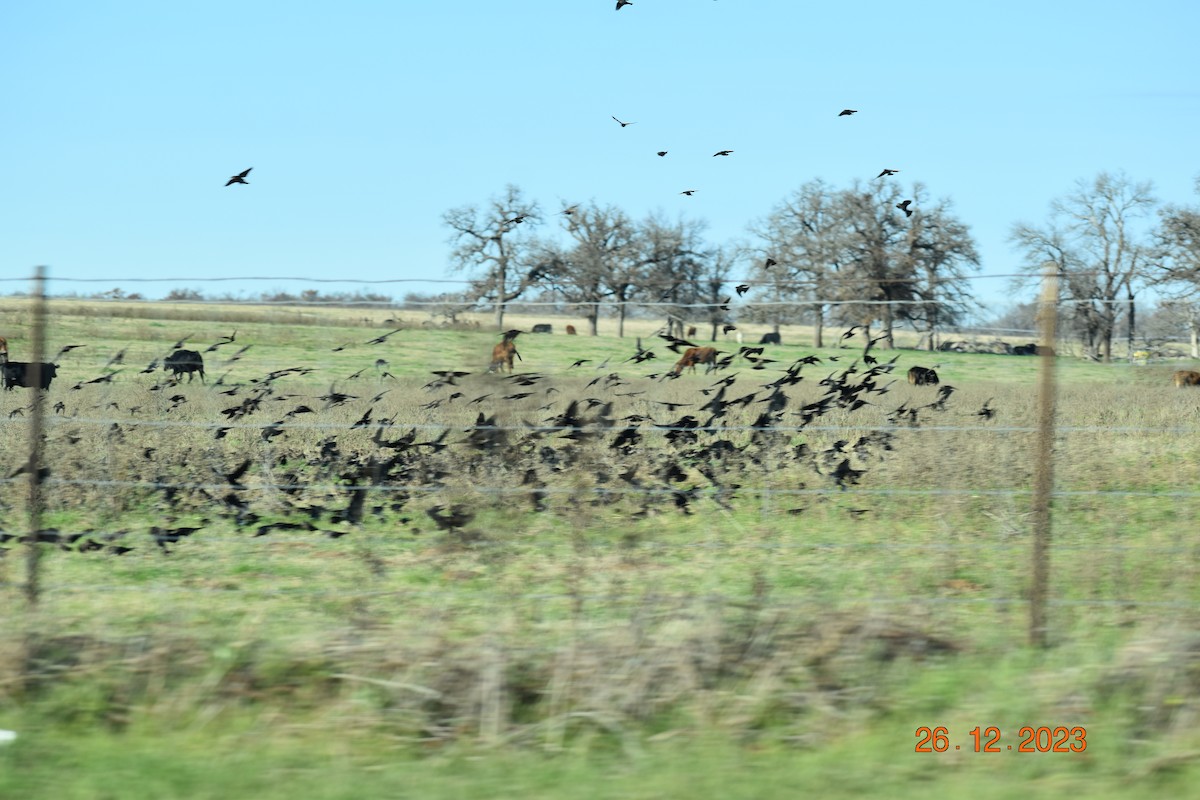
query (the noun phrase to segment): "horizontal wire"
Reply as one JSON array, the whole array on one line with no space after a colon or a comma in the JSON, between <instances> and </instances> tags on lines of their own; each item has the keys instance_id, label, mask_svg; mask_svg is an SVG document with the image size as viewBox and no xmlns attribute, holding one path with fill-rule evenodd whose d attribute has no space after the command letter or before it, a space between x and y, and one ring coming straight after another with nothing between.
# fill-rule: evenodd
<instances>
[{"instance_id":1,"label":"horizontal wire","mask_svg":"<svg viewBox=\"0 0 1200 800\"><path fill-rule=\"evenodd\" d=\"M618 300L564 301L558 300L517 300L503 303L510 314L520 308L561 308L612 307L674 309L704 309L713 310L727 304L713 301L705 302ZM736 300L736 308L825 306L831 307L850 306L939 306L947 303L935 299L893 300L836 299L826 300L813 298L782 300ZM56 298L52 296L46 299L51 305L58 299L83 302L160 305L243 305L239 300L197 298L184 300L109 298ZM1058 305L1112 305L1124 307L1129 304L1127 299L1059 298ZM402 304L391 306L382 301L367 303L382 310L403 310L403 306L438 307L447 305L447 301L431 301L404 300ZM309 305L319 307L324 304L292 300L276 301L246 301L245 306L285 306L299 309ZM491 300L474 303L480 313L489 311L496 305ZM352 303L330 302L329 306L344 306ZM471 313L473 309L467 308L460 313ZM238 277L227 280L245 280Z\"/></svg>"},{"instance_id":2,"label":"horizontal wire","mask_svg":"<svg viewBox=\"0 0 1200 800\"><path fill-rule=\"evenodd\" d=\"M57 585L43 585L43 592L49 597L62 592L91 593L129 592L149 594L242 594L256 596L336 597L340 598L393 596L402 599L456 599L465 601L490 599L498 596L515 600L567 600L612 604L615 599L626 599L631 603L644 603L648 601L679 603L684 601L705 602L721 601L740 608L752 602L766 610L786 608L805 609L815 605L814 601L784 602L754 601L750 598L715 595L710 592L690 594L636 594L535 592L515 594L501 590L492 592L444 591L315 589L310 587L255 589L186 586L78 585L67 584ZM1024 606L1031 602L1023 598L903 596L846 597L854 602L882 605L902 605L909 609L914 605L981 605ZM1046 600L1048 605L1060 607L1135 608L1159 608L1189 610L1200 608L1200 602L1168 601L1147 601L1131 599L1074 599L1059 598Z\"/></svg>"},{"instance_id":3,"label":"horizontal wire","mask_svg":"<svg viewBox=\"0 0 1200 800\"><path fill-rule=\"evenodd\" d=\"M732 549L781 553L802 554L814 551L851 553L876 552L990 553L1028 555L1029 546L1024 534L1012 534L1007 542L968 541L956 542L814 542L805 540L739 541L734 544L724 540L665 542L638 538L635 545L600 543L591 543L588 548L603 554L651 553L658 550L682 551L691 550L713 550L725 553ZM1152 547L1129 545L1089 544L1055 544L1054 554L1083 553L1091 555L1200 556L1200 546ZM205 538L212 537L222 542L234 538L239 544L260 547L308 541L322 530L275 530L261 534L249 532L257 527L270 526L272 522L261 522L244 528L216 534L206 531ZM61 539L102 539L107 544L147 540L154 536L149 529L139 531L98 529L78 530L47 528L43 533L57 533ZM355 536L354 541L372 544L399 544L396 531L356 530L345 534ZM536 541L531 548L545 554L554 551L554 545ZM42 545L72 547L73 541L54 542L43 541Z\"/></svg>"}]
</instances>

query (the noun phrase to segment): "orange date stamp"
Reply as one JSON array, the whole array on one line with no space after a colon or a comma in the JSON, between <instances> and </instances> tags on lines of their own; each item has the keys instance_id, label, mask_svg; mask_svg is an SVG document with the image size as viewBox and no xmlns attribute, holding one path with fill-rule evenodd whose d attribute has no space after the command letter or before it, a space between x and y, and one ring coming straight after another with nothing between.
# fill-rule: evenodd
<instances>
[{"instance_id":1,"label":"orange date stamp","mask_svg":"<svg viewBox=\"0 0 1200 800\"><path fill-rule=\"evenodd\" d=\"M998 727L990 726L982 729L978 726L967 732L968 739L961 743L952 743L948 728L941 726L932 728L924 726L917 728L915 733L917 740L915 753L941 753L949 751L972 750L976 753L997 753L1011 751L1026 753L1068 752L1075 753L1085 752L1087 745L1087 733L1084 727L1041 727L1025 726L1018 729L1016 745L1002 741L1002 733Z\"/></svg>"}]
</instances>

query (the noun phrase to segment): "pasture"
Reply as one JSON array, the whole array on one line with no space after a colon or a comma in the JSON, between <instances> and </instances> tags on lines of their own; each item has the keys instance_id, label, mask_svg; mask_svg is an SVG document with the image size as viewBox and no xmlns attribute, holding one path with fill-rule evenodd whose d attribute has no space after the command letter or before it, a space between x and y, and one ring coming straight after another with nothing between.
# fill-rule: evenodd
<instances>
[{"instance_id":1,"label":"pasture","mask_svg":"<svg viewBox=\"0 0 1200 800\"><path fill-rule=\"evenodd\" d=\"M1027 649L1035 357L874 350L895 369L868 378L860 346L812 350L798 330L764 351L762 370L741 358L724 370L659 380L679 356L635 326L655 358L634 364L635 338L519 335L515 375L486 374L495 332L382 325L384 315L326 309L307 318L228 307L165 308L112 317L85 303L54 302L45 360L69 344L47 396L41 602L27 609L23 597L28 389L0 394L3 531L0 726L21 736L0 752L0 796L86 797L138 784L119 796L281 796L302 782L314 798L408 792L425 797L491 793L501 782L515 796L761 796L811 786L833 796L914 796L977 785L1119 797L1172 791L1195 779L1200 736L1196 437L1200 390L1172 386L1173 365L1100 365L1061 358L1048 650ZM958 746L972 727L998 726L1009 744L1023 725L1087 728L1085 753L913 753L918 726L945 726ZM181 340L204 355L207 380L167 385L161 359ZM12 359L29 357L28 309L11 299L0 310ZM904 380L915 365L935 367L949 394Z\"/></svg>"}]
</instances>

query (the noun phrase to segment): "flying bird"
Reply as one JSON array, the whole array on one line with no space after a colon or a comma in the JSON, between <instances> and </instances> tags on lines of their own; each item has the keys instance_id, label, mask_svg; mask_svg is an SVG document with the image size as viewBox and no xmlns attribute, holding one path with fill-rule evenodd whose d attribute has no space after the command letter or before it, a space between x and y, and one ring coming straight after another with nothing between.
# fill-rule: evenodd
<instances>
[{"instance_id":1,"label":"flying bird","mask_svg":"<svg viewBox=\"0 0 1200 800\"><path fill-rule=\"evenodd\" d=\"M248 185L248 181L244 179L253 168L249 168L244 171L231 177L225 185L226 187L235 183L244 184Z\"/></svg>"},{"instance_id":2,"label":"flying bird","mask_svg":"<svg viewBox=\"0 0 1200 800\"><path fill-rule=\"evenodd\" d=\"M634 4L629 0L617 0L616 7L617 12L624 6Z\"/></svg>"},{"instance_id":3,"label":"flying bird","mask_svg":"<svg viewBox=\"0 0 1200 800\"><path fill-rule=\"evenodd\" d=\"M619 123L622 128L627 127L628 125L637 124L634 122L628 122L622 121L614 116L611 117Z\"/></svg>"},{"instance_id":4,"label":"flying bird","mask_svg":"<svg viewBox=\"0 0 1200 800\"><path fill-rule=\"evenodd\" d=\"M910 209L910 204L914 201L907 199L902 202L896 205L896 209L897 208L904 211L907 217L911 217L914 211Z\"/></svg>"},{"instance_id":5,"label":"flying bird","mask_svg":"<svg viewBox=\"0 0 1200 800\"><path fill-rule=\"evenodd\" d=\"M776 265L778 262L771 257L767 257L765 261L764 268L769 268Z\"/></svg>"},{"instance_id":6,"label":"flying bird","mask_svg":"<svg viewBox=\"0 0 1200 800\"><path fill-rule=\"evenodd\" d=\"M859 112L857 110L849 109L843 109L837 116L849 116Z\"/></svg>"},{"instance_id":7,"label":"flying bird","mask_svg":"<svg viewBox=\"0 0 1200 800\"><path fill-rule=\"evenodd\" d=\"M573 215L575 211L578 207L578 204L576 204L563 209L560 213L564 215L569 216Z\"/></svg>"},{"instance_id":8,"label":"flying bird","mask_svg":"<svg viewBox=\"0 0 1200 800\"><path fill-rule=\"evenodd\" d=\"M697 190L692 189L694 190L685 190L679 193L682 195L693 196L694 194Z\"/></svg>"},{"instance_id":9,"label":"flying bird","mask_svg":"<svg viewBox=\"0 0 1200 800\"><path fill-rule=\"evenodd\" d=\"M387 338L400 332L403 329L397 329L375 338L364 343L365 344L381 344L386 342Z\"/></svg>"},{"instance_id":10,"label":"flying bird","mask_svg":"<svg viewBox=\"0 0 1200 800\"><path fill-rule=\"evenodd\" d=\"M722 156L728 156L734 152L733 150L722 150L713 154L713 157Z\"/></svg>"},{"instance_id":11,"label":"flying bird","mask_svg":"<svg viewBox=\"0 0 1200 800\"><path fill-rule=\"evenodd\" d=\"M664 150L662 151L657 151L656 155L660 157L665 157L668 153L668 151Z\"/></svg>"},{"instance_id":12,"label":"flying bird","mask_svg":"<svg viewBox=\"0 0 1200 800\"><path fill-rule=\"evenodd\" d=\"M750 285L742 284L735 287L736 292L740 296L744 295L749 289Z\"/></svg>"},{"instance_id":13,"label":"flying bird","mask_svg":"<svg viewBox=\"0 0 1200 800\"><path fill-rule=\"evenodd\" d=\"M881 173L875 177L880 178L894 175L900 171L897 169L890 169L886 168L881 171Z\"/></svg>"}]
</instances>

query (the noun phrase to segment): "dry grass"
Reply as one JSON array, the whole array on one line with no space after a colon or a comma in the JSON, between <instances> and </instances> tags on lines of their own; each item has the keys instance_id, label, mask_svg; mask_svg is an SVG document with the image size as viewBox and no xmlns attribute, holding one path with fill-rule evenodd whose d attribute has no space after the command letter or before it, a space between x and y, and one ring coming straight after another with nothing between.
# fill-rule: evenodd
<instances>
[{"instance_id":1,"label":"dry grass","mask_svg":"<svg viewBox=\"0 0 1200 800\"><path fill-rule=\"evenodd\" d=\"M998 715L1015 690L1033 710L1068 707L1070 662L1091 670L1075 687L1085 706L1102 702L1116 682L1149 707L1139 731L1191 733L1193 719L1171 705L1189 688L1190 616L1196 605L1195 503L1167 494L1195 492L1200 480L1192 445L1200 394L1167 388L1157 369L1065 364L1060 416L1055 469L1062 496L1057 501L1052 593L1059 659L1024 673L1011 654L1024 637L1034 360L943 353L943 379L958 387L942 411L923 409L916 425L889 423L896 407L929 404L936 390L899 383L860 410L835 409L804 430L745 431L766 406L731 409L727 431L672 445L663 425L698 411L717 375L658 381L622 361L633 352L628 340L556 336L523 338L524 370L545 376L531 388L476 369L495 337L488 332L411 330L381 348L343 317L329 328L239 321L238 342L211 355L210 377L225 373L232 397L199 382L150 391L163 376L136 371L185 333L204 344L230 332L219 319L196 324L57 316L51 346L87 341L66 357L50 396L45 460L52 470L45 526L85 537L46 555L42 604L0 634L0 696L9 704L44 704L54 719L121 727L132 716L214 716L235 705L309 710L343 728L382 731L408 742L462 738L561 747L584 730L600 730L633 748L640 734L713 728L741 735L804 739L814 729L903 711L929 663L960 672L950 703L966 702L974 672L989 667L1006 688L984 698L982 714ZM1180 644L1169 668L1176 691L1152 691L1156 666L1129 649L1116 673L1104 665L1135 633ZM607 431L591 409L581 442L538 428L587 396L612 403ZM258 410L217 440L214 425L230 425L221 412L254 392L268 371L291 366L315 370L281 379ZM819 381L844 362L805 368L780 417L783 427L799 423L793 412L825 393ZM833 477L835 443L879 434L888 436L846 456L862 477L843 489ZM25 421L5 419L0 462L10 476L25 459ZM434 442L446 430L445 449L386 450L371 440L376 428L350 428L369 408L385 439ZM10 534L20 534L25 503L19 476L0 500ZM728 398L759 390L781 372L742 365ZM113 383L70 387L97 374L118 348L127 346L126 367ZM439 531L427 511L458 506L476 514L465 526ZM610 446L629 415L642 415L641 442L625 453ZM433 367L471 368L458 385L425 389ZM314 408L278 437L263 438L264 429L301 404ZM3 602L19 603L20 564L9 557ZM204 530L158 548L154 532L194 524ZM134 548L130 553L74 552L85 541ZM372 464L403 455L390 477L377 481ZM509 431L471 431L481 411ZM259 532L274 522L307 522L314 529ZM358 399L326 408L330 384ZM783 365L810 351L787 346L773 350ZM349 518L359 487L370 487L359 519ZM720 438L736 451L699 452L700 445ZM219 365L242 342L253 345L241 361ZM587 385L616 370L628 385ZM248 459L237 490L223 476ZM899 372L929 356L902 352ZM998 413L991 421L976 414L986 400Z\"/></svg>"}]
</instances>

